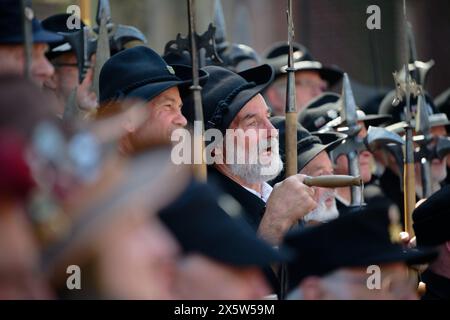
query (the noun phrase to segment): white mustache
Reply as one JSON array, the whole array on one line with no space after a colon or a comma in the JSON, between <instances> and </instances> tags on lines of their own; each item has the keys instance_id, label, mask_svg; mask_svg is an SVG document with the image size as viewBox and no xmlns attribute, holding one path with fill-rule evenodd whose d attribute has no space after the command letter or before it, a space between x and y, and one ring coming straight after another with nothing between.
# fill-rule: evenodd
<instances>
[{"instance_id":1,"label":"white mustache","mask_svg":"<svg viewBox=\"0 0 450 320\"><path fill-rule=\"evenodd\" d=\"M270 149L272 153L277 154L279 153L279 142L277 138L270 138L272 139L267 139L259 142L258 145L258 149L257 149L259 154L266 152L269 148Z\"/></svg>"}]
</instances>

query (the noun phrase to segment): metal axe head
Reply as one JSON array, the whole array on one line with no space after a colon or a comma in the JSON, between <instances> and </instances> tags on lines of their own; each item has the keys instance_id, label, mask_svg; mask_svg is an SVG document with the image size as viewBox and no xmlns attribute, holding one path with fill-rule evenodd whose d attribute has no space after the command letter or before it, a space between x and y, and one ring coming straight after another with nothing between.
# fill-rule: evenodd
<instances>
[{"instance_id":1,"label":"metal axe head","mask_svg":"<svg viewBox=\"0 0 450 320\"><path fill-rule=\"evenodd\" d=\"M111 51L118 52L123 50L127 48L127 44L131 42L138 43L142 45L147 44L147 40L144 34L140 30L133 26L123 25L117 25L114 33L111 40Z\"/></svg>"},{"instance_id":2,"label":"metal axe head","mask_svg":"<svg viewBox=\"0 0 450 320\"><path fill-rule=\"evenodd\" d=\"M107 24L111 22L111 10L109 0L99 0L97 9L96 18L97 25L100 26L102 18L105 18Z\"/></svg>"},{"instance_id":3,"label":"metal axe head","mask_svg":"<svg viewBox=\"0 0 450 320\"><path fill-rule=\"evenodd\" d=\"M426 81L428 77L430 71L435 64L435 61L432 59L426 62L425 62L417 60L408 64L408 69L410 73L416 72L417 74L417 79L411 79L413 80L418 84L422 85L422 87L425 87ZM406 70L404 68L399 71L399 75L401 79L405 78L404 70Z\"/></svg>"},{"instance_id":4,"label":"metal axe head","mask_svg":"<svg viewBox=\"0 0 450 320\"><path fill-rule=\"evenodd\" d=\"M368 150L372 151L383 147L387 145L395 144L396 145L403 145L404 141L402 137L396 133L390 131L384 128L378 127L374 127L370 126L367 131L367 135L364 140L366 146Z\"/></svg>"}]
</instances>

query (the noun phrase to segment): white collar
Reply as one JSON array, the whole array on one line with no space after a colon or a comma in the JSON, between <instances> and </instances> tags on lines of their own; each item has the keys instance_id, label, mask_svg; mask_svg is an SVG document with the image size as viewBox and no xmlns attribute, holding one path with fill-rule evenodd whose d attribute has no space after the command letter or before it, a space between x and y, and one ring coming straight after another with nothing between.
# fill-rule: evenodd
<instances>
[{"instance_id":1,"label":"white collar","mask_svg":"<svg viewBox=\"0 0 450 320\"><path fill-rule=\"evenodd\" d=\"M246 187L244 186L245 189L262 199L265 202L267 202L268 198L269 198L271 193L273 189L267 182L263 182L261 186L261 194L254 190Z\"/></svg>"},{"instance_id":2,"label":"white collar","mask_svg":"<svg viewBox=\"0 0 450 320\"><path fill-rule=\"evenodd\" d=\"M349 207L347 206L350 206L351 203L342 197L336 192L335 194L335 198L345 205L345 206Z\"/></svg>"}]
</instances>

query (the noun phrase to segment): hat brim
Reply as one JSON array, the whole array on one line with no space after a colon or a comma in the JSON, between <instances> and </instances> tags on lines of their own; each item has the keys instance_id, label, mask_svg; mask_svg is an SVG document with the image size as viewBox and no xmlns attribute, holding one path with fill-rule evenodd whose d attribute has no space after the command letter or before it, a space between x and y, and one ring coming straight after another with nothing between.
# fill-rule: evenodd
<instances>
[{"instance_id":1,"label":"hat brim","mask_svg":"<svg viewBox=\"0 0 450 320\"><path fill-rule=\"evenodd\" d=\"M330 151L340 145L345 138L343 135L339 134L335 135L331 133L335 138L335 140L330 142L326 144L314 144L307 150L300 152L297 158L298 171L302 170L305 166L313 160L317 155L323 151ZM314 135L319 137L323 134L317 133L311 133ZM327 139L332 139L330 135Z\"/></svg>"},{"instance_id":2,"label":"hat brim","mask_svg":"<svg viewBox=\"0 0 450 320\"><path fill-rule=\"evenodd\" d=\"M265 64L249 69L248 69L238 73L239 75L249 82L254 82L256 86L248 89L242 90L233 100L229 105L228 109L234 112L228 112L225 117L225 121L228 125L226 127L230 124L239 112L251 99L265 90L272 82L274 78L274 73L273 69L270 65Z\"/></svg>"},{"instance_id":3,"label":"hat brim","mask_svg":"<svg viewBox=\"0 0 450 320\"><path fill-rule=\"evenodd\" d=\"M42 28L40 28L36 30L33 30L32 39L33 43L46 43L50 44L51 43L55 43L64 41L64 37L55 33L46 30ZM3 43L8 44L22 44L24 41L23 36L21 33L20 35L16 35L8 37L3 38L0 42Z\"/></svg>"},{"instance_id":4,"label":"hat brim","mask_svg":"<svg viewBox=\"0 0 450 320\"><path fill-rule=\"evenodd\" d=\"M192 181L190 185L176 201L159 212L160 219L169 229L177 239L186 254L196 253L207 257L224 264L241 267L255 266L262 267L268 267L273 263L285 261L290 258L289 251L285 250L276 251L268 244L257 237L254 231L244 219L240 208L232 214L227 203L235 201L227 195L218 190L213 184L205 185Z\"/></svg>"},{"instance_id":5,"label":"hat brim","mask_svg":"<svg viewBox=\"0 0 450 320\"><path fill-rule=\"evenodd\" d=\"M406 122L404 121L400 121L402 122L397 122L385 127L387 130L398 134L403 133L408 126ZM448 121L436 123L430 123L430 126L431 128L441 126L445 126L448 133L449 131L450 133L450 120Z\"/></svg>"},{"instance_id":6,"label":"hat brim","mask_svg":"<svg viewBox=\"0 0 450 320\"><path fill-rule=\"evenodd\" d=\"M384 263L403 262L408 265L412 265L423 264L429 262L433 260L437 257L437 253L434 249L430 248L424 247L413 249L404 249L399 245L381 253L383 254L373 255L365 261L360 261L358 265L364 266L368 265Z\"/></svg>"},{"instance_id":7,"label":"hat brim","mask_svg":"<svg viewBox=\"0 0 450 320\"><path fill-rule=\"evenodd\" d=\"M299 61L294 63L294 67L295 71L315 71L319 73L320 77L328 82L329 86L333 86L341 80L343 76L343 72L336 68L327 66L323 66L320 62L316 61ZM286 73L287 64L281 68L281 73Z\"/></svg>"},{"instance_id":8,"label":"hat brim","mask_svg":"<svg viewBox=\"0 0 450 320\"><path fill-rule=\"evenodd\" d=\"M214 248L209 244L205 250L208 256L227 264L243 267L250 266L267 267L274 263L287 261L291 256L290 251L285 248L277 250L272 249L269 245L256 237L252 236L253 230L243 230L248 227L243 222L238 224L239 230L233 225L224 223L217 231L217 238L222 241L216 241Z\"/></svg>"},{"instance_id":9,"label":"hat brim","mask_svg":"<svg viewBox=\"0 0 450 320\"><path fill-rule=\"evenodd\" d=\"M187 94L188 94L189 88L192 84L192 69L190 66L180 65L172 65L171 67L174 69L176 77L180 78L180 81L170 81L150 83L137 88L131 91L124 96L130 98L138 98L143 100L147 102L151 100L163 92L173 87L178 87L182 97ZM207 73L200 69L199 76L199 80L201 86L206 82L207 77Z\"/></svg>"},{"instance_id":10,"label":"hat brim","mask_svg":"<svg viewBox=\"0 0 450 320\"><path fill-rule=\"evenodd\" d=\"M369 114L371 115L358 116L357 121L362 121L366 126L367 127L372 126L377 127L385 123L391 119L392 118L390 115L378 114L380 115L373 114ZM330 122L324 125L324 127L330 127L335 128L341 126L346 125L346 121L345 120L344 122L340 116L330 121Z\"/></svg>"},{"instance_id":11,"label":"hat brim","mask_svg":"<svg viewBox=\"0 0 450 320\"><path fill-rule=\"evenodd\" d=\"M365 116L358 119L359 121L363 121L366 125L368 128L368 126L372 126L376 127L381 125L385 123L391 119L392 117L389 115L385 115L381 114L379 115L373 114L369 114Z\"/></svg>"},{"instance_id":12,"label":"hat brim","mask_svg":"<svg viewBox=\"0 0 450 320\"><path fill-rule=\"evenodd\" d=\"M336 84L342 79L343 75L343 73L339 70L329 67L322 67L324 68L318 70L320 77L325 80L329 83L330 88Z\"/></svg>"},{"instance_id":13,"label":"hat brim","mask_svg":"<svg viewBox=\"0 0 450 320\"><path fill-rule=\"evenodd\" d=\"M327 263L321 267L313 266L313 262L304 262L303 267L301 261L294 261L287 265L294 275L289 281L288 287L292 288L297 285L305 278L309 276L316 276L321 277L340 269L356 267L363 268L372 265L388 264L397 262L401 263L402 262L409 266L427 263L433 260L437 257L437 253L434 249L423 247L419 249L404 249L399 245L395 246L385 247L372 247L373 253L372 255L369 251L363 254L364 253L355 253L354 255L343 258L337 263ZM361 255L367 256L366 258L359 256ZM381 254L377 252L382 252Z\"/></svg>"}]
</instances>

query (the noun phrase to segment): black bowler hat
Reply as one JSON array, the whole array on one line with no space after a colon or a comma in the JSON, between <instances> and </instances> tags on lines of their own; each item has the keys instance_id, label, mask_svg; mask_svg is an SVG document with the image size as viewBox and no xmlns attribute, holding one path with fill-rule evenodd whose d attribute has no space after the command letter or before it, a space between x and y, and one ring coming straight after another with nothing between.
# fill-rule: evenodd
<instances>
[{"instance_id":1,"label":"black bowler hat","mask_svg":"<svg viewBox=\"0 0 450 320\"><path fill-rule=\"evenodd\" d=\"M450 186L447 185L435 193L424 202L417 208L413 211L413 225L418 245L431 246L436 246L442 244L447 241L450 241L450 213L449 208L450 190Z\"/></svg>"},{"instance_id":2,"label":"black bowler hat","mask_svg":"<svg viewBox=\"0 0 450 320\"><path fill-rule=\"evenodd\" d=\"M245 105L249 101L255 96L263 91L273 80L273 70L269 65L265 64L236 73L222 67L213 66L209 66L202 68L210 75L202 90L203 115L206 129L214 128L218 129L224 133L238 113ZM194 115L194 106L192 96L184 101L183 112L188 121L193 122L195 118Z\"/></svg>"},{"instance_id":3,"label":"black bowler hat","mask_svg":"<svg viewBox=\"0 0 450 320\"><path fill-rule=\"evenodd\" d=\"M159 212L159 217L174 235L186 253L199 253L222 263L235 266L252 266L265 267L277 262L285 261L289 255L286 249L277 251L256 236L255 232L242 220L242 207L230 196L220 192L212 184L208 185L192 182L189 186L176 201Z\"/></svg>"},{"instance_id":4,"label":"black bowler hat","mask_svg":"<svg viewBox=\"0 0 450 320\"><path fill-rule=\"evenodd\" d=\"M391 206L382 201L378 201L357 211L353 214L346 215L325 224L290 233L285 237L283 245L295 251L296 257L292 262L288 263L288 271L289 285L291 289L299 284L305 278L309 276L322 276L342 268L357 267L366 267L370 265L376 265L397 262L404 262L409 265L418 264L430 261L436 257L436 251L424 248L408 249L398 243L392 242L389 230L392 225L394 213L398 216L398 212Z\"/></svg>"},{"instance_id":5,"label":"black bowler hat","mask_svg":"<svg viewBox=\"0 0 450 320\"><path fill-rule=\"evenodd\" d=\"M331 87L343 78L343 73L337 66L324 66L318 61L314 59L306 47L298 43L293 43L294 68L298 71L317 71L322 79L326 80ZM285 42L278 42L268 49L265 55L265 62L271 65L274 69L277 77L278 77L286 73L287 63L287 59L289 51L289 45Z\"/></svg>"},{"instance_id":6,"label":"black bowler hat","mask_svg":"<svg viewBox=\"0 0 450 320\"><path fill-rule=\"evenodd\" d=\"M337 103L340 98L339 94L331 93L323 93L323 94L314 99L299 113L298 118L298 122L310 132L317 131L323 127L328 123L333 120L339 117L339 107Z\"/></svg>"},{"instance_id":7,"label":"black bowler hat","mask_svg":"<svg viewBox=\"0 0 450 320\"><path fill-rule=\"evenodd\" d=\"M326 92L312 100L299 115L298 120L306 129L313 132L323 129L324 127L333 128L345 125L340 116L341 108L341 104L340 95ZM367 126L378 126L388 121L392 117L387 114L367 114L359 108L357 110L357 117L358 121L363 121Z\"/></svg>"},{"instance_id":8,"label":"black bowler hat","mask_svg":"<svg viewBox=\"0 0 450 320\"><path fill-rule=\"evenodd\" d=\"M302 126L297 123L297 167L299 172L301 170L322 151L331 151L340 144L346 137L346 135L338 133L332 132L318 136L311 133ZM281 116L277 116L270 119L271 122L275 128L279 130L279 143L280 155L284 163L285 162L286 154L286 147L285 142L286 138L285 117ZM272 183L276 183L284 179L284 170Z\"/></svg>"},{"instance_id":9,"label":"black bowler hat","mask_svg":"<svg viewBox=\"0 0 450 320\"><path fill-rule=\"evenodd\" d=\"M391 121L387 124L389 125L387 128L394 131L401 131L406 125L405 119L404 108L406 104L405 99L396 106L392 104L394 100L395 96L395 90L392 90L385 96L380 105L379 109L379 113L383 113L391 115L392 117ZM450 122L447 117L446 113L440 113L431 97L427 94L425 94L426 108L430 125L431 127L440 126L449 126ZM412 96L411 95L410 103L412 112L416 113L417 109L417 105L418 99ZM411 124L415 127L415 121L413 120Z\"/></svg>"},{"instance_id":10,"label":"black bowler hat","mask_svg":"<svg viewBox=\"0 0 450 320\"><path fill-rule=\"evenodd\" d=\"M23 35L23 25L22 16L21 1L15 0L2 0L0 14L0 44L22 44L24 40ZM62 36L58 35L43 28L40 22L33 16L32 23L32 33L33 43L51 43L63 40Z\"/></svg>"},{"instance_id":11,"label":"black bowler hat","mask_svg":"<svg viewBox=\"0 0 450 320\"><path fill-rule=\"evenodd\" d=\"M175 65L169 66L156 52L149 48L144 46L137 46L120 52L110 58L103 66L100 75L99 83L100 93L100 104L115 100L126 98L138 98L148 101L169 88L179 86L181 95L192 83L192 67L181 65ZM201 83L206 80L207 76L206 72L200 70L200 77Z\"/></svg>"},{"instance_id":12,"label":"black bowler hat","mask_svg":"<svg viewBox=\"0 0 450 320\"><path fill-rule=\"evenodd\" d=\"M56 33L61 32L67 33L71 33L79 31L79 29L69 29L67 26L67 21L73 16L64 12L64 14L56 14L46 18L42 21L42 25L45 29ZM65 37L62 41L56 42L49 45L49 50L46 55L50 60L64 53L73 52L73 49ZM80 18L80 28L84 28L85 24Z\"/></svg>"}]
</instances>

